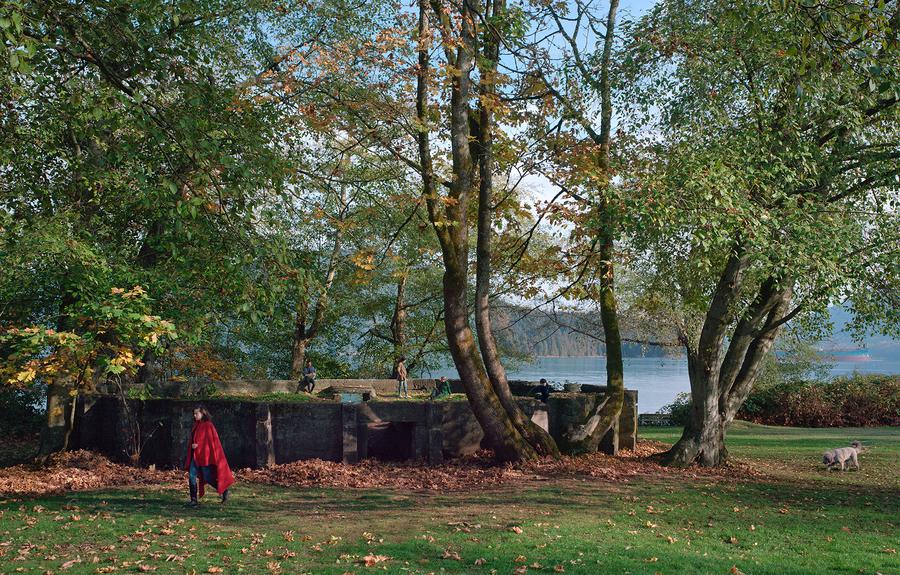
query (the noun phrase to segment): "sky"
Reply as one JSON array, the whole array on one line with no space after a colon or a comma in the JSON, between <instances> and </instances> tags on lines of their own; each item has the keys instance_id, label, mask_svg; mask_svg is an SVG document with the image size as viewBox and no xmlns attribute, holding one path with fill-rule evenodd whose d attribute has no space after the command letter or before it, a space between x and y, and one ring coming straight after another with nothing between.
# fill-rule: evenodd
<instances>
[{"instance_id":1,"label":"sky","mask_svg":"<svg viewBox=\"0 0 900 575\"><path fill-rule=\"evenodd\" d=\"M655 0L621 0L619 6L619 11L627 11L632 16L637 16L642 14L657 3Z\"/></svg>"},{"instance_id":2,"label":"sky","mask_svg":"<svg viewBox=\"0 0 900 575\"><path fill-rule=\"evenodd\" d=\"M521 183L523 187L533 199L543 202L549 202L556 194L560 190L545 178L537 174L527 176ZM618 11L618 21L620 22L625 19L633 19L639 17L652 8L657 2L657 0L620 0ZM614 117L613 122L615 128L616 121Z\"/></svg>"}]
</instances>

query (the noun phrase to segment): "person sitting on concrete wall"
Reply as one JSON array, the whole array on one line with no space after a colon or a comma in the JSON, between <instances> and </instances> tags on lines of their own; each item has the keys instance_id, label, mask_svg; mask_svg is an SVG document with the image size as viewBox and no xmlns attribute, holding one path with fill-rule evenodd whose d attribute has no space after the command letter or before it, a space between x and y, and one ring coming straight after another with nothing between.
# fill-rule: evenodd
<instances>
[{"instance_id":1,"label":"person sitting on concrete wall","mask_svg":"<svg viewBox=\"0 0 900 575\"><path fill-rule=\"evenodd\" d=\"M299 383L296 391L299 392L302 390L308 393L312 393L314 389L316 378L316 370L311 361L312 360L307 360L306 365L303 370L302 378Z\"/></svg>"},{"instance_id":2,"label":"person sitting on concrete wall","mask_svg":"<svg viewBox=\"0 0 900 575\"><path fill-rule=\"evenodd\" d=\"M445 376L441 376L431 393L430 399L436 399L442 397L447 397L451 395L451 388L449 382Z\"/></svg>"},{"instance_id":3,"label":"person sitting on concrete wall","mask_svg":"<svg viewBox=\"0 0 900 575\"><path fill-rule=\"evenodd\" d=\"M545 378L541 378L539 385L532 389L532 394L543 403L547 403L551 389L552 389Z\"/></svg>"}]
</instances>

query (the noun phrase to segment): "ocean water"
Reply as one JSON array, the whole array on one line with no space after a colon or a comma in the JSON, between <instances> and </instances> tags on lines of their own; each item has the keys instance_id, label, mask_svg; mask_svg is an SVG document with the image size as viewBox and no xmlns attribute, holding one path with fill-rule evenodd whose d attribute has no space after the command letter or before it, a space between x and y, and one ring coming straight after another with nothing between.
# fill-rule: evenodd
<instances>
[{"instance_id":1,"label":"ocean water","mask_svg":"<svg viewBox=\"0 0 900 575\"><path fill-rule=\"evenodd\" d=\"M626 389L638 390L638 412L643 413L653 413L672 401L678 393L690 391L686 358L624 358L624 373ZM507 375L509 379L536 381L543 377L560 388L565 383L605 384L605 357L541 357L532 363L509 366ZM890 353L879 354L872 351L872 359L868 361L844 361L834 362L831 372L833 376L864 373L900 374L900 358ZM433 372L435 377L442 375L452 378L459 377L453 367Z\"/></svg>"}]
</instances>

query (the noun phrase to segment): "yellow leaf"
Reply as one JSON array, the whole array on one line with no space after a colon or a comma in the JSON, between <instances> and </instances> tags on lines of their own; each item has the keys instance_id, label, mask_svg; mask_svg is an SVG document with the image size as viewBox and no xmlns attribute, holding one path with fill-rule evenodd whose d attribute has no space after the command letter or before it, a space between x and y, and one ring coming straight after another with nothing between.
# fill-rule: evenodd
<instances>
[{"instance_id":1,"label":"yellow leaf","mask_svg":"<svg viewBox=\"0 0 900 575\"><path fill-rule=\"evenodd\" d=\"M14 376L14 382L25 383L32 381L36 376L37 374L35 369L29 367L20 372Z\"/></svg>"}]
</instances>

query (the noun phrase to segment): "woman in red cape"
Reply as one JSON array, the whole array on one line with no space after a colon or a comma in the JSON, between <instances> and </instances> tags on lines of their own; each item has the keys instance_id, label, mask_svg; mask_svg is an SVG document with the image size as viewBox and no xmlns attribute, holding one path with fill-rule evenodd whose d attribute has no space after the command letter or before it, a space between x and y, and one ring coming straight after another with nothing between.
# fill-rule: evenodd
<instances>
[{"instance_id":1,"label":"woman in red cape","mask_svg":"<svg viewBox=\"0 0 900 575\"><path fill-rule=\"evenodd\" d=\"M221 503L227 502L229 493L228 489L235 481L226 459L218 434L207 409L203 406L197 406L193 411L194 422L185 467L189 472L190 506L198 506L198 481L200 498L204 495L204 487L206 483L214 487L221 496Z\"/></svg>"}]
</instances>

